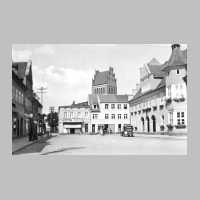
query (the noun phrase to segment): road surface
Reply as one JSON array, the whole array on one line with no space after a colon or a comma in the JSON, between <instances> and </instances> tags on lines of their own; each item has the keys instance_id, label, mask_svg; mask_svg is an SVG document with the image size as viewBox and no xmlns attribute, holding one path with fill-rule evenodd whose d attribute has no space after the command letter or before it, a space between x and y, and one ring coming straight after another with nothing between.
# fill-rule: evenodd
<instances>
[{"instance_id":1,"label":"road surface","mask_svg":"<svg viewBox=\"0 0 200 200\"><path fill-rule=\"evenodd\" d=\"M15 155L77 155L187 155L187 137L183 136L154 136L140 135L136 135L136 137L121 137L120 135L116 135L107 135L103 136L99 135L60 135L54 136L47 140L42 140L39 142L29 146L15 153Z\"/></svg>"}]
</instances>

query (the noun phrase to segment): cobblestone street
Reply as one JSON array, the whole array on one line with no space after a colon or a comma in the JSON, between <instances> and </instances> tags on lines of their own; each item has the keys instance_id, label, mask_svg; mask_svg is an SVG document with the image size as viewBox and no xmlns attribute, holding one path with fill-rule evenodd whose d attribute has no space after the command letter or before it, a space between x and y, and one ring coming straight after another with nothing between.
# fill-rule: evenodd
<instances>
[{"instance_id":1,"label":"cobblestone street","mask_svg":"<svg viewBox=\"0 0 200 200\"><path fill-rule=\"evenodd\" d=\"M119 135L107 135L103 136L97 135L57 135L47 140L42 140L21 150L13 154L18 155L59 155L65 155L63 154L72 155L131 155L129 154L136 155L187 155L187 136L168 136L136 135L136 137L123 137Z\"/></svg>"}]
</instances>

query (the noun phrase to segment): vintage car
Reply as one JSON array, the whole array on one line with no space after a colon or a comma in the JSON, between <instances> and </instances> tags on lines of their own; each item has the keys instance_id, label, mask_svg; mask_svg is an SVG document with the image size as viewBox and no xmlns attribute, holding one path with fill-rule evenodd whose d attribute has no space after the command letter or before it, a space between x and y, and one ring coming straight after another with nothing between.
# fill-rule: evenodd
<instances>
[{"instance_id":1,"label":"vintage car","mask_svg":"<svg viewBox=\"0 0 200 200\"><path fill-rule=\"evenodd\" d=\"M121 134L121 136L123 136L134 137L133 126L129 124L125 124L127 125L124 125L123 130Z\"/></svg>"}]
</instances>

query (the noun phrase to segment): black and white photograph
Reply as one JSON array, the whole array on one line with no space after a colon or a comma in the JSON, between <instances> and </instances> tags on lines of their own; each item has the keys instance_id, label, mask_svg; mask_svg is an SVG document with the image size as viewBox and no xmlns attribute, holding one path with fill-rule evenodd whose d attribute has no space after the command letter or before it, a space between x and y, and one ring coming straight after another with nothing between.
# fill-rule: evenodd
<instances>
[{"instance_id":1,"label":"black and white photograph","mask_svg":"<svg viewBox=\"0 0 200 200\"><path fill-rule=\"evenodd\" d=\"M33 155L187 155L188 120L187 115L187 44L178 43L134 44L12 44L12 156Z\"/></svg>"}]
</instances>

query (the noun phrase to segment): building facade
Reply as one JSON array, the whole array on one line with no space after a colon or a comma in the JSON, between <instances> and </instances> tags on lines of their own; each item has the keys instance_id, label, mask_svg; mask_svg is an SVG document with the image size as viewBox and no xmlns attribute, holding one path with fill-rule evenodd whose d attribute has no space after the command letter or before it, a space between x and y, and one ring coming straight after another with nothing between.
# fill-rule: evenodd
<instances>
[{"instance_id":1,"label":"building facade","mask_svg":"<svg viewBox=\"0 0 200 200\"><path fill-rule=\"evenodd\" d=\"M157 133L163 132L171 133L169 132L178 133L187 133L187 88L186 84L185 77L187 77L187 50L181 50L180 45L175 43L172 47L172 51L168 61L161 65L155 58L141 68L140 69L140 86L138 90L133 99L129 101L130 105L130 119L131 123L136 131L140 132Z\"/></svg>"},{"instance_id":2,"label":"building facade","mask_svg":"<svg viewBox=\"0 0 200 200\"><path fill-rule=\"evenodd\" d=\"M33 131L36 135L38 131L34 132L33 129L32 124L35 120L37 124L37 117L38 113L41 113L42 106L39 102L35 97L33 91L32 70L32 62L30 61L26 61L22 62L12 62L12 137L15 138L25 136L29 136L33 134Z\"/></svg>"},{"instance_id":3,"label":"building facade","mask_svg":"<svg viewBox=\"0 0 200 200\"><path fill-rule=\"evenodd\" d=\"M130 124L129 111L128 96L126 95L119 95L111 94L109 95L89 95L89 102L90 108L91 120L90 124L89 131L93 133L97 133L101 131L100 130L104 128L108 131L114 133L120 132L123 130L123 126L126 124Z\"/></svg>"},{"instance_id":4,"label":"building facade","mask_svg":"<svg viewBox=\"0 0 200 200\"><path fill-rule=\"evenodd\" d=\"M60 106L58 110L59 126L59 133L75 134L76 133L87 133L89 130L90 116L90 112L88 102L84 102L76 104L75 105L75 101L72 105L68 106Z\"/></svg>"}]
</instances>

